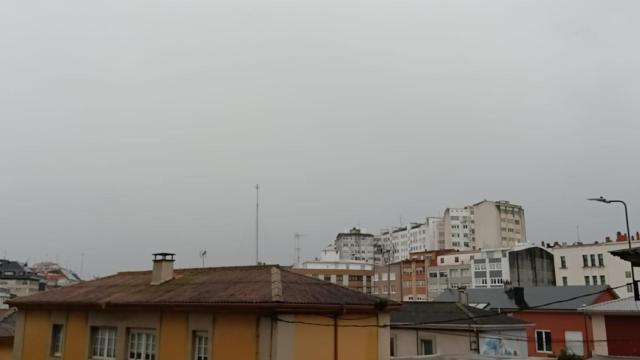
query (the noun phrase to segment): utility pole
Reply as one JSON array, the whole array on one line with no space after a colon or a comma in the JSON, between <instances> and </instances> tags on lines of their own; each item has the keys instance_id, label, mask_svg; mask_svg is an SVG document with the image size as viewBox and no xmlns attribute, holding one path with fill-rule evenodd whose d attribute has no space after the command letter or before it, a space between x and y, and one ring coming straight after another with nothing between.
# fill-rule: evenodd
<instances>
[{"instance_id":1,"label":"utility pole","mask_svg":"<svg viewBox=\"0 0 640 360\"><path fill-rule=\"evenodd\" d=\"M294 245L295 255L295 264L296 268L301 266L300 259L300 253L301 249L300 238L304 236L304 234L301 234L296 232L294 235L295 241Z\"/></svg>"},{"instance_id":2,"label":"utility pole","mask_svg":"<svg viewBox=\"0 0 640 360\"><path fill-rule=\"evenodd\" d=\"M255 231L255 257L256 265L259 265L259 184L255 184L256 194L256 213L255 220L256 218Z\"/></svg>"}]
</instances>

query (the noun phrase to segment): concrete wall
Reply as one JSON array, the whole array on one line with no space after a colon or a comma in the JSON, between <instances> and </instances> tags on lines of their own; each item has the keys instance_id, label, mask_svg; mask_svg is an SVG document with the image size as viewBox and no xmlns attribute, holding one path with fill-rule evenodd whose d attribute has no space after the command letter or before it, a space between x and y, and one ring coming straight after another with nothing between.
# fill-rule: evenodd
<instances>
[{"instance_id":1,"label":"concrete wall","mask_svg":"<svg viewBox=\"0 0 640 360\"><path fill-rule=\"evenodd\" d=\"M552 253L540 247L529 247L521 250L510 251L508 255L509 259L509 264L510 280L514 286L528 287L541 286L556 286L554 262L554 257Z\"/></svg>"},{"instance_id":2,"label":"concrete wall","mask_svg":"<svg viewBox=\"0 0 640 360\"><path fill-rule=\"evenodd\" d=\"M475 334L471 332L461 331L436 331L413 329L395 329L391 328L391 336L395 338L397 349L396 356L414 356L419 355L419 338L429 338L433 340L434 350L435 354L455 354L472 353L471 346L471 342L475 340Z\"/></svg>"}]
</instances>

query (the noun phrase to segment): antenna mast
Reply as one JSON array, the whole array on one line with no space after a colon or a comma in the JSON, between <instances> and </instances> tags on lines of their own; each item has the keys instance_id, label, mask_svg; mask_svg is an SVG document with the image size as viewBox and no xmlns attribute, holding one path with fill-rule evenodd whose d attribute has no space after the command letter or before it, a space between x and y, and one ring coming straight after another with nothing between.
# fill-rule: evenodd
<instances>
[{"instance_id":1,"label":"antenna mast","mask_svg":"<svg viewBox=\"0 0 640 360\"><path fill-rule=\"evenodd\" d=\"M295 251L295 257L296 255L295 263L295 267L299 267L301 266L300 259L300 249L301 251L300 242L300 238L304 236L304 234L301 234L296 232L295 234L294 232L295 244L294 243Z\"/></svg>"},{"instance_id":2,"label":"antenna mast","mask_svg":"<svg viewBox=\"0 0 640 360\"><path fill-rule=\"evenodd\" d=\"M255 252L255 259L257 266L259 263L259 184L255 184L256 194L256 213L255 220L256 218L255 231L255 243L256 241L255 247L256 245Z\"/></svg>"}]
</instances>

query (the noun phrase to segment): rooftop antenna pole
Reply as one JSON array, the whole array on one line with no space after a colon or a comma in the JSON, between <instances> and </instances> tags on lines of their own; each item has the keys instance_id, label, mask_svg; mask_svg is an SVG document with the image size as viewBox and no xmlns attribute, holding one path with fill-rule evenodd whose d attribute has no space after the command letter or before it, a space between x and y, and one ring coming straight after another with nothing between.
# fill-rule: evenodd
<instances>
[{"instance_id":1,"label":"rooftop antenna pole","mask_svg":"<svg viewBox=\"0 0 640 360\"><path fill-rule=\"evenodd\" d=\"M580 229L579 225L576 226L577 234L577 242L579 243L581 242Z\"/></svg>"},{"instance_id":2,"label":"rooftop antenna pole","mask_svg":"<svg viewBox=\"0 0 640 360\"><path fill-rule=\"evenodd\" d=\"M259 184L255 184L256 194L256 215L255 220L256 218L255 231L255 240L256 244L255 253L255 260L257 265L259 265Z\"/></svg>"},{"instance_id":3,"label":"rooftop antenna pole","mask_svg":"<svg viewBox=\"0 0 640 360\"><path fill-rule=\"evenodd\" d=\"M295 266L299 268L301 266L300 259L300 249L301 251L300 242L300 238L304 236L304 234L296 233L294 233L295 242L294 247L295 245L295 253L296 257L295 262Z\"/></svg>"},{"instance_id":4,"label":"rooftop antenna pole","mask_svg":"<svg viewBox=\"0 0 640 360\"><path fill-rule=\"evenodd\" d=\"M84 277L83 276L84 264L84 259L85 253L83 252L81 253L80 270L80 278Z\"/></svg>"},{"instance_id":5,"label":"rooftop antenna pole","mask_svg":"<svg viewBox=\"0 0 640 360\"><path fill-rule=\"evenodd\" d=\"M201 250L203 251L200 251L199 255L201 259L203 269L205 266L205 259L207 255L207 251L205 250Z\"/></svg>"}]
</instances>

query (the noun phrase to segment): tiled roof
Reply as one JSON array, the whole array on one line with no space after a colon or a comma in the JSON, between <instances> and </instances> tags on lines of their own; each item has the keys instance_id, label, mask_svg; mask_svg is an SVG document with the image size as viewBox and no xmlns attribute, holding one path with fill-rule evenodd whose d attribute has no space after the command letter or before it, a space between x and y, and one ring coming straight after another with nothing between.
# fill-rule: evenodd
<instances>
[{"instance_id":1,"label":"tiled roof","mask_svg":"<svg viewBox=\"0 0 640 360\"><path fill-rule=\"evenodd\" d=\"M389 303L394 306L398 305L386 300L330 283L286 270L278 266L259 266L206 268L180 269L175 271L175 278L158 285L150 285L151 271L135 272L124 272L95 280L14 299L10 301L11 305L19 307L36 306L44 307L75 306L84 306L104 308L162 306L183 307L237 307L276 308L280 307L297 308L356 308L364 310L382 309Z\"/></svg>"},{"instance_id":2,"label":"tiled roof","mask_svg":"<svg viewBox=\"0 0 640 360\"><path fill-rule=\"evenodd\" d=\"M539 308L545 310L576 310L585 306L594 304L602 293L606 292L608 288L615 297L615 293L606 285L600 285L596 286L570 286L524 287L524 299L529 307L538 307L542 305L557 301L558 303ZM468 303L487 304L489 309L516 309L520 308L515 303L515 298L512 293L503 288L473 288L464 290L468 295ZM457 289L446 289L441 295L436 298L436 301L444 301L453 302L458 301L459 297Z\"/></svg>"},{"instance_id":3,"label":"tiled roof","mask_svg":"<svg viewBox=\"0 0 640 360\"><path fill-rule=\"evenodd\" d=\"M408 302L403 304L401 308L391 314L391 320L392 326L401 327L418 327L422 328L439 327L451 327L457 325L461 325L466 328L473 327L501 327L526 327L530 323L502 314L498 314L488 310L484 310L454 302L416 302L410 303Z\"/></svg>"}]
</instances>

